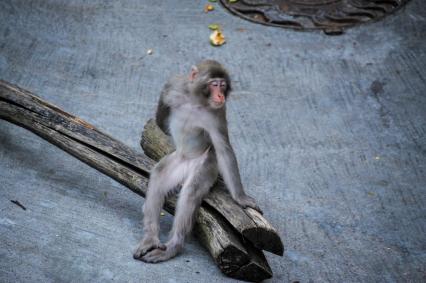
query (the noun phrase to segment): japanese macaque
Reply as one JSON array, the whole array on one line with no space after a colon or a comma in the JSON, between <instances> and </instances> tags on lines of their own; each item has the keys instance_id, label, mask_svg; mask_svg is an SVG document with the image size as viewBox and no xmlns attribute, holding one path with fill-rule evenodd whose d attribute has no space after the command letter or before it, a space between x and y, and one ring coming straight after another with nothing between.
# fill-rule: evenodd
<instances>
[{"instance_id":1,"label":"japanese macaque","mask_svg":"<svg viewBox=\"0 0 426 283\"><path fill-rule=\"evenodd\" d=\"M228 134L225 103L231 89L230 79L228 73L220 63L212 60L206 60L191 69L189 76L173 78L165 85L161 94L155 120L162 130L172 136L176 150L160 160L151 173L146 200L143 208L144 218L144 236L134 254L134 258L147 262L153 263L167 260L177 255L183 248L185 236L191 231L194 215L203 198L209 191L220 173L235 202L244 208L250 207L260 211L253 198L245 194L241 181L236 157L230 143ZM169 240L164 244L159 241L159 218L166 197L172 193L180 189L176 207L175 217Z\"/></svg>"}]
</instances>

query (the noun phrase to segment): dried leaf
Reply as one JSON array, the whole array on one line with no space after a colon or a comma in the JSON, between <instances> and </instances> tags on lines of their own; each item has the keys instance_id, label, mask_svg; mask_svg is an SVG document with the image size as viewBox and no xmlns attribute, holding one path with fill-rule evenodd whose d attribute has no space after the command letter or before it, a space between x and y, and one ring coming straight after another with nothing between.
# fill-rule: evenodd
<instances>
[{"instance_id":1,"label":"dried leaf","mask_svg":"<svg viewBox=\"0 0 426 283\"><path fill-rule=\"evenodd\" d=\"M214 6L210 4L206 4L204 7L204 12L207 13L214 10Z\"/></svg>"},{"instance_id":2,"label":"dried leaf","mask_svg":"<svg viewBox=\"0 0 426 283\"><path fill-rule=\"evenodd\" d=\"M224 36L220 30L214 30L212 34L210 36L210 43L214 46L219 46L223 45L226 41Z\"/></svg>"},{"instance_id":3,"label":"dried leaf","mask_svg":"<svg viewBox=\"0 0 426 283\"><path fill-rule=\"evenodd\" d=\"M211 30L220 30L220 26L217 24L211 24L207 27Z\"/></svg>"}]
</instances>

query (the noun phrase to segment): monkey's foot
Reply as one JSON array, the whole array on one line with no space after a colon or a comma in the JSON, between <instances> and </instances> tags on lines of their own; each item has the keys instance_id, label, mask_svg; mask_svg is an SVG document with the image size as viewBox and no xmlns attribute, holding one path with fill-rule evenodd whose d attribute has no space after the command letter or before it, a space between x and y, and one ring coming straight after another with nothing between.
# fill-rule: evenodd
<instances>
[{"instance_id":1,"label":"monkey's foot","mask_svg":"<svg viewBox=\"0 0 426 283\"><path fill-rule=\"evenodd\" d=\"M165 249L155 249L149 252L145 255L140 258L143 261L149 263L156 263L160 262L165 261L174 257L179 253L179 249L175 246L167 246L167 248Z\"/></svg>"},{"instance_id":2,"label":"monkey's foot","mask_svg":"<svg viewBox=\"0 0 426 283\"><path fill-rule=\"evenodd\" d=\"M149 252L153 250L165 250L166 248L167 247L163 244L157 239L143 239L140 243L133 255L134 259L140 259Z\"/></svg>"}]
</instances>

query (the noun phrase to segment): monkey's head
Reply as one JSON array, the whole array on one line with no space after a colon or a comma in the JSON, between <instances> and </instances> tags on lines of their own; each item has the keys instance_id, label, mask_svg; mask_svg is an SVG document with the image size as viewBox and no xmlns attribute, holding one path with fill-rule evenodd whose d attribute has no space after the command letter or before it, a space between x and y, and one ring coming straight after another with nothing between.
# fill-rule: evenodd
<instances>
[{"instance_id":1,"label":"monkey's head","mask_svg":"<svg viewBox=\"0 0 426 283\"><path fill-rule=\"evenodd\" d=\"M192 85L192 93L200 103L213 109L222 108L225 104L231 88L230 78L226 69L219 63L213 60L206 60L192 67L189 79Z\"/></svg>"}]
</instances>

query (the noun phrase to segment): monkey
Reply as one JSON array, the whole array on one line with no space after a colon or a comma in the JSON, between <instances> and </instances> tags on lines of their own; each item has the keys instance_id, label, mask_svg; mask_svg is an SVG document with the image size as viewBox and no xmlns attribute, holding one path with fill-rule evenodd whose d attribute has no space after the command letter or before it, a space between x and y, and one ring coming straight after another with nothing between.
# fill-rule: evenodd
<instances>
[{"instance_id":1,"label":"monkey","mask_svg":"<svg viewBox=\"0 0 426 283\"><path fill-rule=\"evenodd\" d=\"M150 174L146 198L143 208L143 225L144 235L133 255L135 259L150 263L165 261L176 256L183 248L185 237L192 229L194 215L202 200L216 181L219 173L222 177L234 201L243 208L250 207L261 212L254 199L246 194L243 188L236 157L229 140L226 115L226 101L231 90L231 81L228 72L219 62L212 60L205 60L191 68L189 76L178 76L171 79L164 86L157 106L156 119L157 124L163 131L171 136L176 149L161 159L154 167ZM159 239L159 217L166 197L180 189L176 207L175 216L169 239L164 245Z\"/></svg>"}]
</instances>

